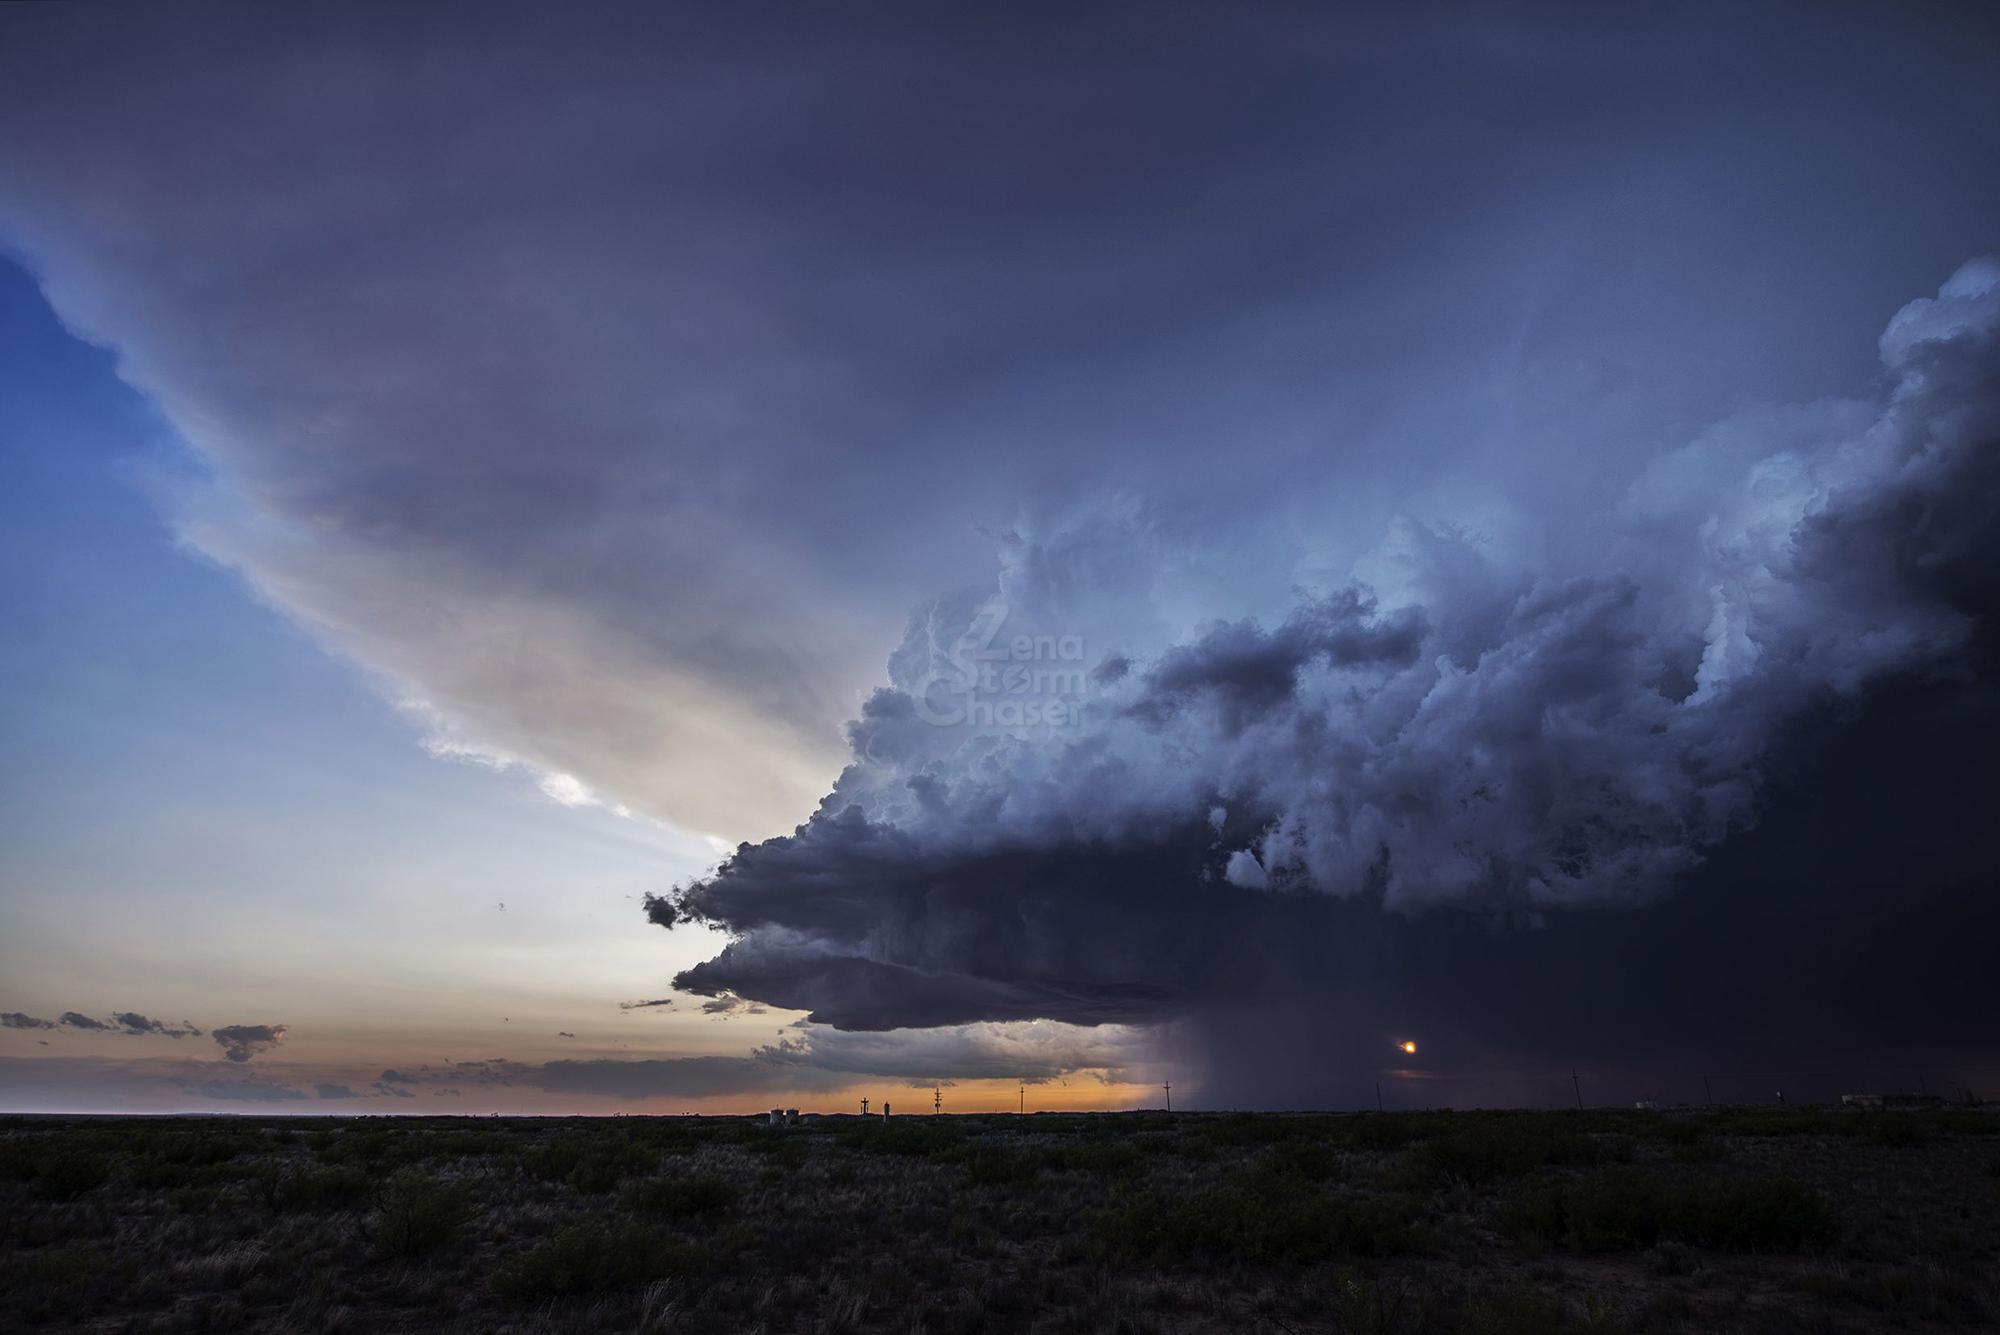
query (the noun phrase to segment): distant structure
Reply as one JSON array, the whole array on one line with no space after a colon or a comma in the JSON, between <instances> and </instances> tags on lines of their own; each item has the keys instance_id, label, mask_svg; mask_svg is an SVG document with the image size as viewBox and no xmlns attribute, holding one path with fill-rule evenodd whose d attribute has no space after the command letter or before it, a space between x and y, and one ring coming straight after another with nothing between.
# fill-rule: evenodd
<instances>
[{"instance_id":1,"label":"distant structure","mask_svg":"<svg viewBox=\"0 0 2000 1335\"><path fill-rule=\"evenodd\" d=\"M1840 1095L1841 1106L1868 1109L1918 1110L1944 1107L1945 1099L1939 1095L1911 1093L1849 1093Z\"/></svg>"},{"instance_id":2,"label":"distant structure","mask_svg":"<svg viewBox=\"0 0 2000 1335\"><path fill-rule=\"evenodd\" d=\"M1171 1081L1168 1080L1163 1083L1163 1088L1165 1096L1165 1110L1170 1113L1172 1109L1171 1100Z\"/></svg>"},{"instance_id":3,"label":"distant structure","mask_svg":"<svg viewBox=\"0 0 2000 1335\"><path fill-rule=\"evenodd\" d=\"M1019 1102L1017 1110L1019 1114L1024 1115L1025 1111L1025 1081L1023 1080L1019 1086Z\"/></svg>"},{"instance_id":4,"label":"distant structure","mask_svg":"<svg viewBox=\"0 0 2000 1335\"><path fill-rule=\"evenodd\" d=\"M777 1108L770 1110L769 1119L769 1124L773 1126L781 1125L784 1120L785 1109Z\"/></svg>"},{"instance_id":5,"label":"distant structure","mask_svg":"<svg viewBox=\"0 0 2000 1335\"><path fill-rule=\"evenodd\" d=\"M863 1117L867 1117L870 1102L869 1098L863 1097L860 1101L860 1110Z\"/></svg>"},{"instance_id":6,"label":"distant structure","mask_svg":"<svg viewBox=\"0 0 2000 1335\"><path fill-rule=\"evenodd\" d=\"M882 1119L885 1123L890 1119L891 1105L885 1100L882 1105Z\"/></svg>"},{"instance_id":7,"label":"distant structure","mask_svg":"<svg viewBox=\"0 0 2000 1335\"><path fill-rule=\"evenodd\" d=\"M941 1087L934 1086L934 1114L941 1113Z\"/></svg>"}]
</instances>

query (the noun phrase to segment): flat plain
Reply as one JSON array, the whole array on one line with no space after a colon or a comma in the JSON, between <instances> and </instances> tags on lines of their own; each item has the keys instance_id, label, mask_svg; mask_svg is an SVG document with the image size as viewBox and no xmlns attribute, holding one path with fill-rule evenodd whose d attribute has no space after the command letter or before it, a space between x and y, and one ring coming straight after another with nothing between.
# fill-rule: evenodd
<instances>
[{"instance_id":1,"label":"flat plain","mask_svg":"<svg viewBox=\"0 0 2000 1335\"><path fill-rule=\"evenodd\" d=\"M7 1329L98 1331L1209 1332L1531 1335L1541 1332L1825 1332L2000 1328L2000 1116L1984 1111L1726 1110L1337 1114L1156 1114L822 1117L776 1128L753 1118L0 1118L0 1322Z\"/></svg>"}]
</instances>

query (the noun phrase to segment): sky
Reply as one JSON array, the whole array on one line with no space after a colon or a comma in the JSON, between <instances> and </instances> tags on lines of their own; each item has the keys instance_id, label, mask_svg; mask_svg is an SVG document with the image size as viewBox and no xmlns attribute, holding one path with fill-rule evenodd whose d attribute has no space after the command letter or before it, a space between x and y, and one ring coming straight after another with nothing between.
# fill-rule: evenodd
<instances>
[{"instance_id":1,"label":"sky","mask_svg":"<svg viewBox=\"0 0 2000 1335\"><path fill-rule=\"evenodd\" d=\"M2000 925L1995 598L2000 559L2000 109L1985 90L2000 28L1980 6L1397 7L1267 5L943 14L922 8L22 7L0 21L0 1106L27 1111L658 1112L903 1101L989 1107L1192 1107L1460 1106L1598 1100L1820 1097L1849 1088L2000 1089L1987 949Z\"/></svg>"}]
</instances>

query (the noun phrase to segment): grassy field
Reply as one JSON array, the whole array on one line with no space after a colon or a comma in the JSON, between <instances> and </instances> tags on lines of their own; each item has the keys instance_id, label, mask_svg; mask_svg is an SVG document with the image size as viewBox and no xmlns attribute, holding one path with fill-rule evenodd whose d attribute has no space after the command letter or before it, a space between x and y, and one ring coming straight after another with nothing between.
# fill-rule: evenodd
<instances>
[{"instance_id":1,"label":"grassy field","mask_svg":"<svg viewBox=\"0 0 2000 1335\"><path fill-rule=\"evenodd\" d=\"M745 1119L0 1119L0 1319L9 1329L362 1331L1455 1332L1798 1332L2000 1327L2000 1118L1986 1112L1858 1113L1737 1109L1694 1112L1091 1115L837 1118L777 1129Z\"/></svg>"}]
</instances>

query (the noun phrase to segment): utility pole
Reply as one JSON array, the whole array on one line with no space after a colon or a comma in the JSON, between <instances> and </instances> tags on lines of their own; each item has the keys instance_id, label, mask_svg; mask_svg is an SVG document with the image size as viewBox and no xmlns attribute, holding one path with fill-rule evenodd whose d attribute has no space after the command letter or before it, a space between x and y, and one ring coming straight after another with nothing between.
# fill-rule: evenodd
<instances>
[{"instance_id":1,"label":"utility pole","mask_svg":"<svg viewBox=\"0 0 2000 1335\"><path fill-rule=\"evenodd\" d=\"M870 1101L868 1097L863 1097L860 1101L861 1116L865 1117L868 1113Z\"/></svg>"},{"instance_id":2,"label":"utility pole","mask_svg":"<svg viewBox=\"0 0 2000 1335\"><path fill-rule=\"evenodd\" d=\"M1020 1115L1024 1115L1025 1111L1025 1080L1019 1083L1019 1102L1017 1111Z\"/></svg>"},{"instance_id":3,"label":"utility pole","mask_svg":"<svg viewBox=\"0 0 2000 1335\"><path fill-rule=\"evenodd\" d=\"M1166 1111L1171 1113L1171 1081L1167 1080L1163 1085L1166 1101Z\"/></svg>"},{"instance_id":4,"label":"utility pole","mask_svg":"<svg viewBox=\"0 0 2000 1335\"><path fill-rule=\"evenodd\" d=\"M1707 1106L1712 1109L1714 1105L1713 1102L1712 1090L1709 1077L1705 1074L1703 1078L1705 1097Z\"/></svg>"},{"instance_id":5,"label":"utility pole","mask_svg":"<svg viewBox=\"0 0 2000 1335\"><path fill-rule=\"evenodd\" d=\"M1378 1106L1378 1113L1385 1111L1383 1104L1380 1082L1378 1080L1375 1084L1375 1090Z\"/></svg>"},{"instance_id":6,"label":"utility pole","mask_svg":"<svg viewBox=\"0 0 2000 1335\"><path fill-rule=\"evenodd\" d=\"M1580 1112L1584 1107L1580 1089L1580 1077L1573 1068L1572 1078L1576 1093L1576 1097L1577 1107Z\"/></svg>"},{"instance_id":7,"label":"utility pole","mask_svg":"<svg viewBox=\"0 0 2000 1335\"><path fill-rule=\"evenodd\" d=\"M934 1114L941 1113L941 1087L934 1086Z\"/></svg>"}]
</instances>

